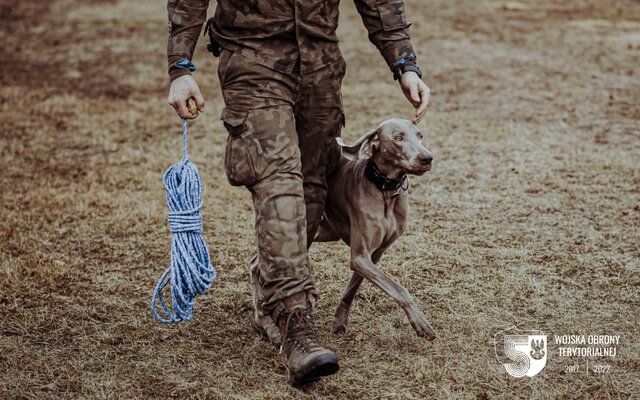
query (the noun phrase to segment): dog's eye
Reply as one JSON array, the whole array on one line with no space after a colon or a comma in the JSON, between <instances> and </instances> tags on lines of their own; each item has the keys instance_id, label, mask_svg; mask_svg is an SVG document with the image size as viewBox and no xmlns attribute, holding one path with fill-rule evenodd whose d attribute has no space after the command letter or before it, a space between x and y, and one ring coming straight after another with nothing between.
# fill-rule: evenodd
<instances>
[{"instance_id":1,"label":"dog's eye","mask_svg":"<svg viewBox=\"0 0 640 400\"><path fill-rule=\"evenodd\" d=\"M401 136L396 136L394 139L397 141L402 141L403 139L403 137Z\"/></svg>"}]
</instances>

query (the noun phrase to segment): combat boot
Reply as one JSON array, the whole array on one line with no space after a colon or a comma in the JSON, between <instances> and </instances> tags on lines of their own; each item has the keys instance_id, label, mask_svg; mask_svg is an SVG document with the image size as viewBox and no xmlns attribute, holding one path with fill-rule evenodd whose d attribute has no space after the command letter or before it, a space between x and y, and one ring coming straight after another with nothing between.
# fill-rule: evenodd
<instances>
[{"instance_id":1,"label":"combat boot","mask_svg":"<svg viewBox=\"0 0 640 400\"><path fill-rule=\"evenodd\" d=\"M338 359L334 352L323 347L319 342L312 317L312 307L308 302L305 308L299 306L295 307L287 307L278 315L278 326L280 330L282 341L281 351L287 357L286 366L289 372L291 386L296 386L319 380L323 376L334 374L339 370ZM299 301L299 295L295 295L290 299L285 299L285 305L288 300ZM305 299L307 294L301 292Z\"/></svg>"}]
</instances>

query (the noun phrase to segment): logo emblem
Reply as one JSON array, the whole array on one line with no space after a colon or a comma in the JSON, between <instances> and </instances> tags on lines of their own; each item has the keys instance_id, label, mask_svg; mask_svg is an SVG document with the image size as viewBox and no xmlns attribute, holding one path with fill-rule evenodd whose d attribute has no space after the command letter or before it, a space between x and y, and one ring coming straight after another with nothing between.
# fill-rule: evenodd
<instances>
[{"instance_id":1,"label":"logo emblem","mask_svg":"<svg viewBox=\"0 0 640 400\"><path fill-rule=\"evenodd\" d=\"M547 336L541 331L522 331L514 327L499 332L494 335L494 341L496 356L499 362L503 364L508 374L515 377L520 377L525 376L532 377L538 374L546 365L548 351L547 346Z\"/></svg>"}]
</instances>

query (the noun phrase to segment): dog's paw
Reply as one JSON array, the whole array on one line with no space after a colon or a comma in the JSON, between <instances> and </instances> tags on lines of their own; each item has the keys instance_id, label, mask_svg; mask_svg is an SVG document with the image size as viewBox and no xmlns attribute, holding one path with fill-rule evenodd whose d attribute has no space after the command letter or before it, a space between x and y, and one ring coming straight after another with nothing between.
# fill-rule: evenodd
<instances>
[{"instance_id":1,"label":"dog's paw","mask_svg":"<svg viewBox=\"0 0 640 400\"><path fill-rule=\"evenodd\" d=\"M437 338L437 334L433 330L429 328L428 330L417 331L417 335L420 337L424 337L426 339L431 341Z\"/></svg>"},{"instance_id":2,"label":"dog's paw","mask_svg":"<svg viewBox=\"0 0 640 400\"><path fill-rule=\"evenodd\" d=\"M331 332L335 334L345 334L347 331L347 323L336 319L333 323L331 328Z\"/></svg>"},{"instance_id":3,"label":"dog's paw","mask_svg":"<svg viewBox=\"0 0 640 400\"><path fill-rule=\"evenodd\" d=\"M424 315L419 315L412 318L409 318L410 322L416 333L419 337L423 337L428 340L433 340L438 336L435 332Z\"/></svg>"}]
</instances>

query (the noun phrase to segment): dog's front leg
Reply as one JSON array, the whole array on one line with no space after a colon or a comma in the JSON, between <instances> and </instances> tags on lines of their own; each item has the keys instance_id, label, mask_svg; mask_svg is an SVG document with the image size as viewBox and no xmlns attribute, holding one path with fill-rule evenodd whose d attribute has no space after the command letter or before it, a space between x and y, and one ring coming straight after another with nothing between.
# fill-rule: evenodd
<instances>
[{"instance_id":1,"label":"dog's front leg","mask_svg":"<svg viewBox=\"0 0 640 400\"><path fill-rule=\"evenodd\" d=\"M363 252L357 253L352 248L351 268L363 277L367 279L380 288L393 298L405 312L413 328L419 336L432 340L436 338L436 334L425 316L419 309L406 289L387 276L374 265L369 255Z\"/></svg>"}]
</instances>

